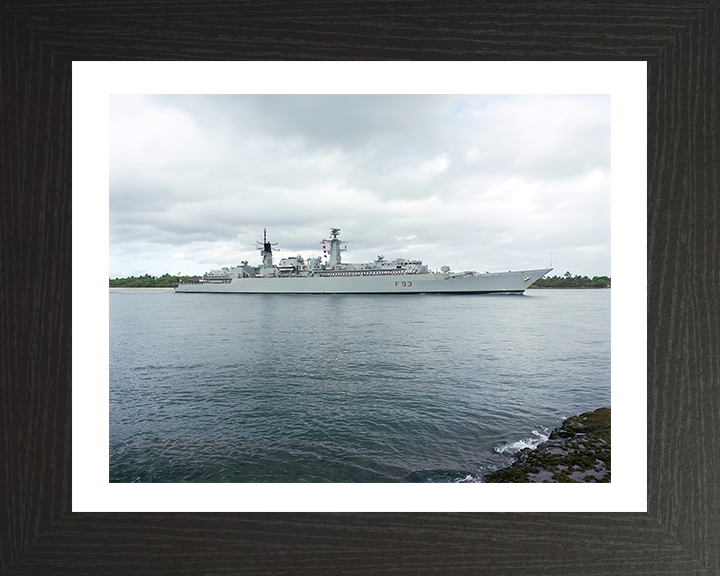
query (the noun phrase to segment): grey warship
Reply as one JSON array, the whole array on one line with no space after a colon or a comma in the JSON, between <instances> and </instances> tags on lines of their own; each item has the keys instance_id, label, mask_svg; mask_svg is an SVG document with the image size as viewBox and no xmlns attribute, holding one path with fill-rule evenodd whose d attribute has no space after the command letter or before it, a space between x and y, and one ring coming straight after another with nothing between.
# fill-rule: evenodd
<instances>
[{"instance_id":1,"label":"grey warship","mask_svg":"<svg viewBox=\"0 0 720 576\"><path fill-rule=\"evenodd\" d=\"M462 294L497 293L521 294L537 280L553 269L548 268L490 273L480 273L472 271L454 272L444 265L440 270L432 271L419 260L399 258L388 260L381 255L371 262L355 264L342 262L341 253L347 250L346 242L339 238L340 229L332 227L329 239L320 240L323 254L308 258L298 255L281 259L277 265L273 263L274 244L268 241L266 228L263 233L263 240L256 243L262 257L262 264L256 267L244 261L240 265L211 270L202 276L180 282L175 288L175 292L202 293L292 294L364 294L439 293Z\"/></svg>"}]
</instances>

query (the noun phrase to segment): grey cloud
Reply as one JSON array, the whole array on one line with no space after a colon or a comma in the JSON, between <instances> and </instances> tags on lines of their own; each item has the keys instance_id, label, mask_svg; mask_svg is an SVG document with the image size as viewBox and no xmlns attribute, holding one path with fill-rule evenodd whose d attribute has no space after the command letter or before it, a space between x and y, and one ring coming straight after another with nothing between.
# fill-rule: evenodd
<instances>
[{"instance_id":1,"label":"grey cloud","mask_svg":"<svg viewBox=\"0 0 720 576\"><path fill-rule=\"evenodd\" d=\"M202 243L230 247L239 253L253 255L252 246L266 226L284 250L308 253L333 225L354 241L347 257L403 254L452 265L452 255L489 263L544 253L554 246L602 245L609 242L609 98L601 97L405 96L238 96L156 96L114 101L111 128L110 230L112 251L127 260L140 243L166 253L182 252L200 263ZM609 274L609 253L594 265ZM516 242L503 248L495 241L510 234Z\"/></svg>"}]
</instances>

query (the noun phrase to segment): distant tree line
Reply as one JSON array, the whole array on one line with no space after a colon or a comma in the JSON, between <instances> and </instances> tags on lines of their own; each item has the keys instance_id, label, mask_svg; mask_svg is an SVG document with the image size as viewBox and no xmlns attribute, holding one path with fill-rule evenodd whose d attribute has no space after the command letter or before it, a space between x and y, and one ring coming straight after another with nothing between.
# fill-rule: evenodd
<instances>
[{"instance_id":1,"label":"distant tree line","mask_svg":"<svg viewBox=\"0 0 720 576\"><path fill-rule=\"evenodd\" d=\"M117 278L109 280L109 287L115 287L151 288L171 288L177 285L180 278L186 279L192 277L186 276L172 276L167 273L159 277L152 276L148 274L138 277L132 276L125 278Z\"/></svg>"},{"instance_id":2,"label":"distant tree line","mask_svg":"<svg viewBox=\"0 0 720 576\"><path fill-rule=\"evenodd\" d=\"M610 288L611 278L606 276L595 276L591 278L584 276L572 276L569 271L562 276L557 276L542 278L536 281L530 288ZM155 288L171 288L177 285L180 279L190 279L194 277L190 276L172 276L167 273L159 277L152 276L148 274L138 277L132 276L125 278L117 278L109 280L109 287Z\"/></svg>"},{"instance_id":3,"label":"distant tree line","mask_svg":"<svg viewBox=\"0 0 720 576\"><path fill-rule=\"evenodd\" d=\"M610 277L606 276L595 276L591 278L577 275L573 277L569 271L562 276L556 276L541 278L531 285L530 288L606 288L610 287L611 281Z\"/></svg>"}]
</instances>

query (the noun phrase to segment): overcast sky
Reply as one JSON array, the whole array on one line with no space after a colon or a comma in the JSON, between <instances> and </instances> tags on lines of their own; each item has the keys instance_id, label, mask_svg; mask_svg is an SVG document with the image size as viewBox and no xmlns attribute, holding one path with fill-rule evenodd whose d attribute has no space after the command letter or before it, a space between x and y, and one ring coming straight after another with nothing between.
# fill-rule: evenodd
<instances>
[{"instance_id":1,"label":"overcast sky","mask_svg":"<svg viewBox=\"0 0 720 576\"><path fill-rule=\"evenodd\" d=\"M167 96L117 95L110 97L110 278L164 273L190 275L248 260L259 264L259 252L253 247L267 227L269 240L277 243L276 263L282 256L321 254L319 243L333 227L342 229L341 238L350 240L343 262L364 262L382 256L420 259L434 269L446 264L455 270L498 271L539 268L553 262L553 274L610 275L610 96L576 95L540 96L437 96L251 95Z\"/></svg>"}]
</instances>

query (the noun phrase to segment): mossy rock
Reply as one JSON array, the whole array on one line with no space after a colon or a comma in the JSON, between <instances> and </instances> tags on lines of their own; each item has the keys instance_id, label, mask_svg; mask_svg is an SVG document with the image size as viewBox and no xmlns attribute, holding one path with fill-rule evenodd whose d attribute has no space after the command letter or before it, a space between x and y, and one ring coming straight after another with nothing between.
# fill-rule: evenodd
<instances>
[{"instance_id":1,"label":"mossy rock","mask_svg":"<svg viewBox=\"0 0 720 576\"><path fill-rule=\"evenodd\" d=\"M493 472L485 476L485 481L490 483L529 482L534 481L528 474L537 474L542 471L551 473L554 482L610 482L610 432L611 412L609 408L600 409L569 418L558 428L551 433L547 442L541 444L534 450L526 449L519 452L514 463L510 467ZM546 482L547 475L543 474L543 482Z\"/></svg>"},{"instance_id":2,"label":"mossy rock","mask_svg":"<svg viewBox=\"0 0 720 576\"><path fill-rule=\"evenodd\" d=\"M550 439L563 438L571 438L582 434L595 436L604 440L609 443L611 439L610 435L611 427L611 410L608 408L600 408L592 412L589 412L574 416L564 421L560 428L553 431L550 436Z\"/></svg>"},{"instance_id":3,"label":"mossy rock","mask_svg":"<svg viewBox=\"0 0 720 576\"><path fill-rule=\"evenodd\" d=\"M485 481L491 483L529 483L530 481L528 474L539 472L539 469L532 467L523 467L515 468L511 467L496 471L485 477Z\"/></svg>"}]
</instances>

